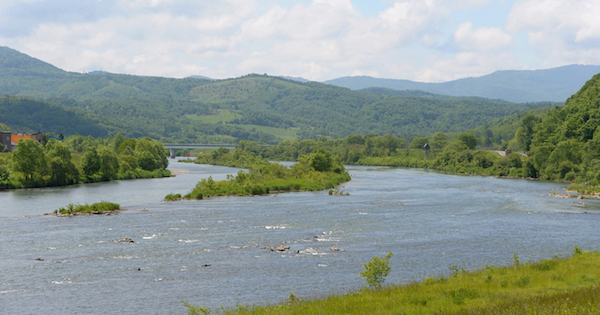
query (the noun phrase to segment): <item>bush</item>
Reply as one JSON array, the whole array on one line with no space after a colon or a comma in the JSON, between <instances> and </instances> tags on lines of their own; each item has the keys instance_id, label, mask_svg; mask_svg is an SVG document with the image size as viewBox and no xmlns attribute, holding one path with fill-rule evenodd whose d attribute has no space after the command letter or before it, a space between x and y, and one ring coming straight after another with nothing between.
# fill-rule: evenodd
<instances>
[{"instance_id":1,"label":"bush","mask_svg":"<svg viewBox=\"0 0 600 315\"><path fill-rule=\"evenodd\" d=\"M362 276L371 288L380 288L391 271L391 267L389 265L389 259L393 256L393 252L389 252L386 256L382 257L374 257L370 262L363 264L366 269L359 274Z\"/></svg>"}]
</instances>

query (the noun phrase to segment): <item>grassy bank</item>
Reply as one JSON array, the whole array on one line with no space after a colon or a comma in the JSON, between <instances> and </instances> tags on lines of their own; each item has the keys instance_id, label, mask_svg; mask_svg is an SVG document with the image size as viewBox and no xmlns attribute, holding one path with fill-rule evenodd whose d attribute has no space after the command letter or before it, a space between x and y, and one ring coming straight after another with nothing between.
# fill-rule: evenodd
<instances>
[{"instance_id":1,"label":"grassy bank","mask_svg":"<svg viewBox=\"0 0 600 315\"><path fill-rule=\"evenodd\" d=\"M556 257L535 263L521 263L515 254L513 266L503 267L487 266L479 270L468 272L456 267L454 275L448 278L429 278L422 282L391 286L380 289L364 289L344 295L333 295L322 299L304 300L290 294L289 300L277 305L239 307L233 310L225 310L225 314L560 314L600 314L600 252L585 252L576 247L572 258L560 258ZM189 306L189 314L204 314L200 308Z\"/></svg>"}]
</instances>

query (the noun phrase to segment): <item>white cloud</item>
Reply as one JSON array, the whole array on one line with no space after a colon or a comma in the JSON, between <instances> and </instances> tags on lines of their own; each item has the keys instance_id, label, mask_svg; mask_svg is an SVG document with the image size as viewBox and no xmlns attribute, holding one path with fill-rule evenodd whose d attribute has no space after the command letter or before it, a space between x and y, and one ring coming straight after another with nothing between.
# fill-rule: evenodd
<instances>
[{"instance_id":1,"label":"white cloud","mask_svg":"<svg viewBox=\"0 0 600 315\"><path fill-rule=\"evenodd\" d=\"M600 64L600 7L597 1L593 0L566 1L552 0L527 0L515 4L510 12L507 30L514 32L526 32L530 43L541 53L544 59L542 65L547 66L554 66L585 61Z\"/></svg>"},{"instance_id":2,"label":"white cloud","mask_svg":"<svg viewBox=\"0 0 600 315\"><path fill-rule=\"evenodd\" d=\"M506 33L501 28L486 28L488 27L473 29L473 24L469 21L468 21L461 24L455 32L454 35L454 40L461 49L471 51L480 51L499 50L510 46L512 40L512 36Z\"/></svg>"},{"instance_id":3,"label":"white cloud","mask_svg":"<svg viewBox=\"0 0 600 315\"><path fill-rule=\"evenodd\" d=\"M516 0L506 25L486 25L480 28L481 19L470 15L493 14L491 8L508 4L502 0L380 0L385 8L378 14L362 14L352 0L292 0L282 1L260 0L45 0L26 1L7 0L0 3L0 45L6 45L70 71L87 71L101 69L111 72L179 77L197 74L221 78L240 76L251 72L298 76L316 80L325 80L341 76L362 74L383 77L437 81L484 74L501 69L528 67L517 58L523 34L527 34L530 45L535 48L542 66L553 66L576 62L600 62L600 7L591 0L579 0L574 3L563 0ZM464 20L456 21L458 15Z\"/></svg>"}]
</instances>

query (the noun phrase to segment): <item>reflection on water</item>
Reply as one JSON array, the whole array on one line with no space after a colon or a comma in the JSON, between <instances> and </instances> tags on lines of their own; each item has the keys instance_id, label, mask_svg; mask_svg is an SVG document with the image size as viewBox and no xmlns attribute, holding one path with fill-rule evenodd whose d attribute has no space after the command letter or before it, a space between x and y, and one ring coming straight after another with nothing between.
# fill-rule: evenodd
<instances>
[{"instance_id":1,"label":"reflection on water","mask_svg":"<svg viewBox=\"0 0 600 315\"><path fill-rule=\"evenodd\" d=\"M223 178L238 169L172 162L170 168L190 171L173 178L111 182L68 187L0 192L0 270L0 304L5 314L94 314L185 313L179 299L213 308L240 304L278 302L293 292L302 298L357 289L366 284L359 276L363 263L376 255L394 252L389 282L406 282L444 274L452 264L472 269L488 264L510 264L514 251L522 260L548 258L554 254L568 255L574 245L597 250L600 207L599 202L562 199L545 196L560 185L553 183L448 175L420 170L356 167L350 169L353 180L342 187L350 196L330 196L325 192L305 192L256 197L224 197L195 201L165 202L161 199L170 192L186 194L201 177ZM39 215L70 203L92 203L102 200L116 202L132 210L111 216L60 218ZM136 243L119 243L125 237L133 239ZM274 250L279 245L290 246L284 251Z\"/></svg>"}]
</instances>

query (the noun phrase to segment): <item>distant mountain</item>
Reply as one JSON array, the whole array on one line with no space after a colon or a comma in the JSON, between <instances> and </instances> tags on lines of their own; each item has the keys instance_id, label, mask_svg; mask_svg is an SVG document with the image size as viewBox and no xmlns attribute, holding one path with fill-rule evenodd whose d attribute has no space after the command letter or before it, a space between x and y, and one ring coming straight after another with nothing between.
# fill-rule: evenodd
<instances>
[{"instance_id":1,"label":"distant mountain","mask_svg":"<svg viewBox=\"0 0 600 315\"><path fill-rule=\"evenodd\" d=\"M193 76L188 76L187 78L196 79L211 80L215 80L213 79L205 76L197 75L191 75Z\"/></svg>"},{"instance_id":2,"label":"distant mountain","mask_svg":"<svg viewBox=\"0 0 600 315\"><path fill-rule=\"evenodd\" d=\"M306 83L304 82L308 82L310 81L301 77L284 76L280 76L280 77L285 79L294 81L301 82Z\"/></svg>"},{"instance_id":3,"label":"distant mountain","mask_svg":"<svg viewBox=\"0 0 600 315\"><path fill-rule=\"evenodd\" d=\"M378 87L399 90L419 90L431 93L454 96L474 96L492 99L500 99L518 103L543 101L562 102L578 91L582 85L600 71L600 66L592 65L570 65L550 69L540 70L511 70L497 71L491 74L479 77L467 78L441 83L425 83L406 80L386 79L379 79L366 76L346 77L325 81L324 83L357 90L373 87Z\"/></svg>"}]
</instances>

